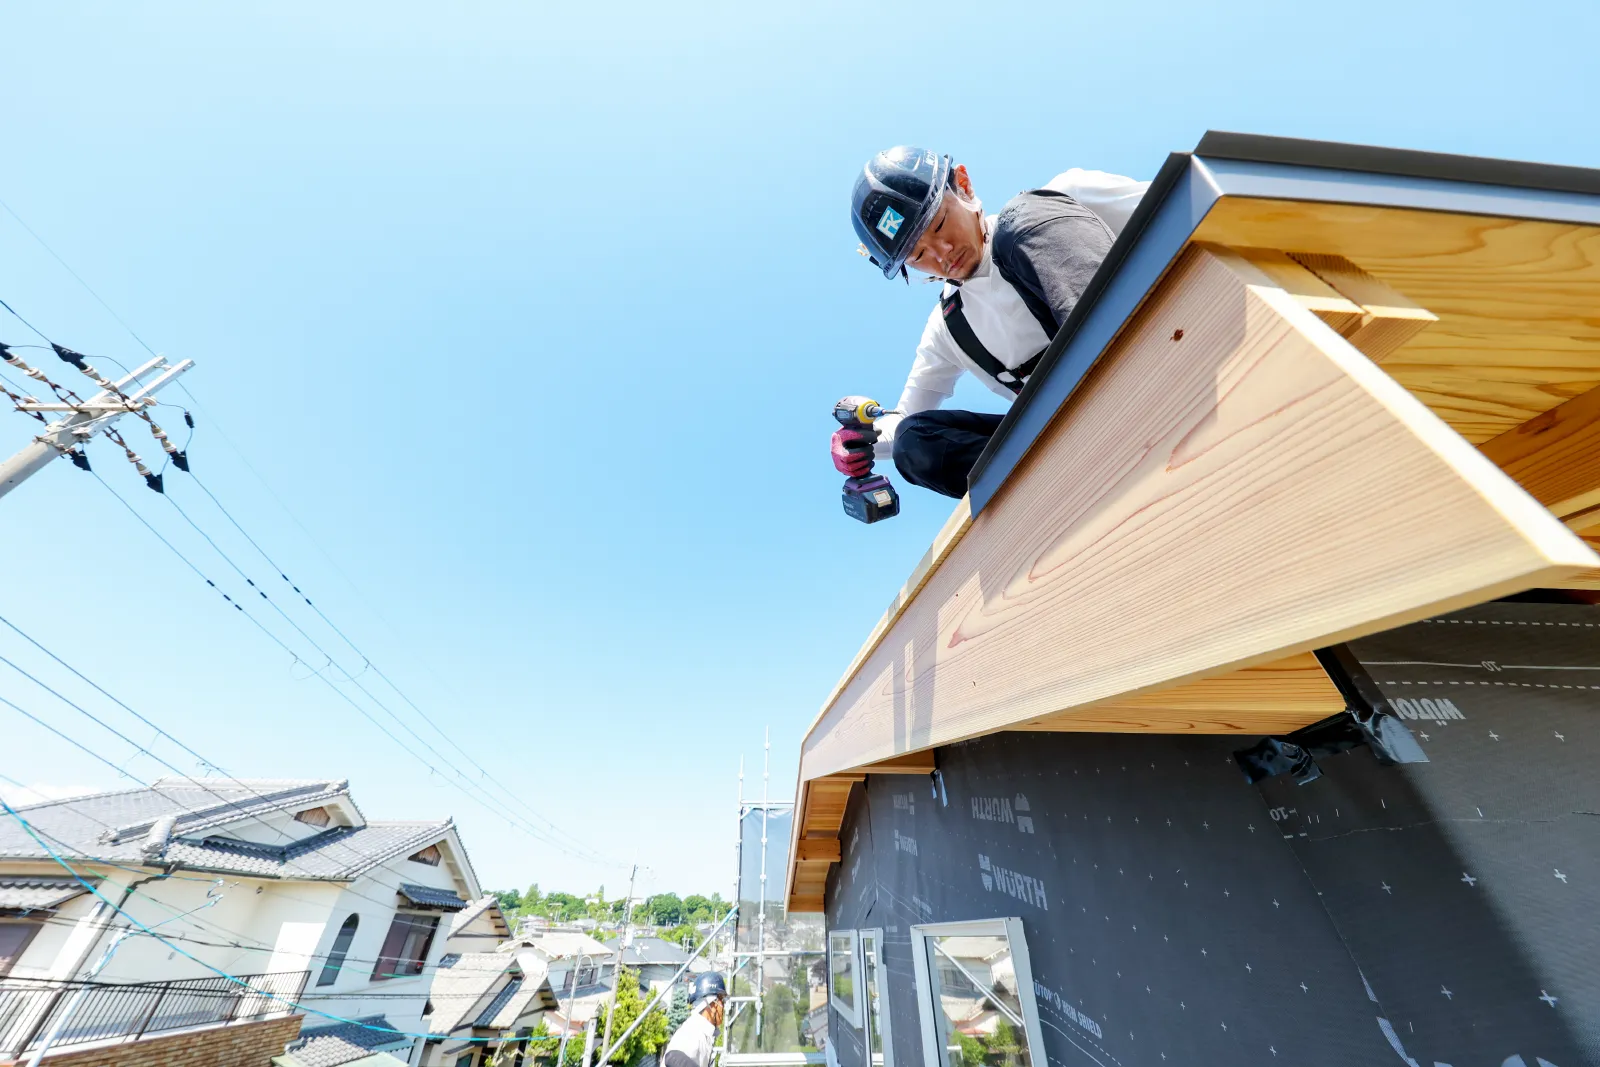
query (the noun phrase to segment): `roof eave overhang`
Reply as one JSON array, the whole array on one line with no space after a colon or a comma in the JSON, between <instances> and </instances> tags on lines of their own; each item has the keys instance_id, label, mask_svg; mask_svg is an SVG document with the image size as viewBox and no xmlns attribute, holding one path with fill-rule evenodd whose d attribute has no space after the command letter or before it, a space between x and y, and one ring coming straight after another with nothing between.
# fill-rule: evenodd
<instances>
[{"instance_id":1,"label":"roof eave overhang","mask_svg":"<svg viewBox=\"0 0 1600 1067\"><path fill-rule=\"evenodd\" d=\"M999 495L1010 477L1125 324L1175 262L1214 205L1226 197L1352 204L1600 226L1600 170L1345 144L1210 131L1192 152L1170 154L1076 307L1063 325L970 475L967 504L974 519ZM784 900L793 903L799 843L804 835L808 782L803 773L797 783ZM871 647L863 649L804 736L801 754L854 672L864 662ZM889 631L880 625L868 646Z\"/></svg>"}]
</instances>

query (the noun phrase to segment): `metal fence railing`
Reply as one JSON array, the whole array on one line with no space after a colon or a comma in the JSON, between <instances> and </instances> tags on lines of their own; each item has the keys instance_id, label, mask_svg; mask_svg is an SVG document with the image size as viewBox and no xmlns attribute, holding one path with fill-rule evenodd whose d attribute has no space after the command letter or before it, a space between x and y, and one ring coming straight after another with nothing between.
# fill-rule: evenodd
<instances>
[{"instance_id":1,"label":"metal fence railing","mask_svg":"<svg viewBox=\"0 0 1600 1067\"><path fill-rule=\"evenodd\" d=\"M292 1010L283 1000L296 1001L302 994L309 976L307 970L238 976L249 988L220 977L158 982L96 985L74 1001L79 986L22 979L0 979L0 1057L20 1057L36 1045L70 1010L70 1016L53 1043L53 1047L118 1039L136 1040L145 1034L259 1018Z\"/></svg>"}]
</instances>

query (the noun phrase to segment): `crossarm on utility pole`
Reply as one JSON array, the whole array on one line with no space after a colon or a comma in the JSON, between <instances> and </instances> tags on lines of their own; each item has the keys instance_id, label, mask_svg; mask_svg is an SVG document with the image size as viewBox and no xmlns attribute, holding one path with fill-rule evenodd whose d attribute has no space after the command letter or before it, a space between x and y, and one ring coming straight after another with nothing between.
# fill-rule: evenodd
<instances>
[{"instance_id":1,"label":"crossarm on utility pole","mask_svg":"<svg viewBox=\"0 0 1600 1067\"><path fill-rule=\"evenodd\" d=\"M144 364L115 384L115 391L104 390L82 405L77 406L71 414L50 424L28 445L0 465L0 498L8 493L74 445L81 443L128 412L147 405L142 403L195 365L192 360L185 360L167 369L158 379L130 394L124 390L146 373L165 366L165 358L157 357ZM55 410L52 405L29 405L40 410Z\"/></svg>"}]
</instances>

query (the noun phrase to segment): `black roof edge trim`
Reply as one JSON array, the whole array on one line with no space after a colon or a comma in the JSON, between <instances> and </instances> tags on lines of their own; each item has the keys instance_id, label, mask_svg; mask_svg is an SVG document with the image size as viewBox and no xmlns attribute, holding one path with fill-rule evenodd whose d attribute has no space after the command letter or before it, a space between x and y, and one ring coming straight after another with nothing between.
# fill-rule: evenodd
<instances>
[{"instance_id":1,"label":"black roof edge trim","mask_svg":"<svg viewBox=\"0 0 1600 1067\"><path fill-rule=\"evenodd\" d=\"M1176 152L1169 155L1079 300L1059 329L1017 398L1009 408L989 443L968 475L969 492L976 486L998 450L999 445L1006 439L1075 335L1160 206L1188 169L1191 153Z\"/></svg>"},{"instance_id":2,"label":"black roof edge trim","mask_svg":"<svg viewBox=\"0 0 1600 1067\"><path fill-rule=\"evenodd\" d=\"M1207 130L1193 153L1200 157L1262 163L1281 164L1594 195L1600 195L1600 170L1589 168L1284 137Z\"/></svg>"}]
</instances>

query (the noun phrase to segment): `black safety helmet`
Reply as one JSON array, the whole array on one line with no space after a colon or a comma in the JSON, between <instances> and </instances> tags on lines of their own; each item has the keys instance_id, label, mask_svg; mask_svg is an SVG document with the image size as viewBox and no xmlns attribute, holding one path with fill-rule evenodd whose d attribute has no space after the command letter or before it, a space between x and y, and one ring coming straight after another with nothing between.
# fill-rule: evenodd
<instances>
[{"instance_id":1,"label":"black safety helmet","mask_svg":"<svg viewBox=\"0 0 1600 1067\"><path fill-rule=\"evenodd\" d=\"M695 979L689 1001L694 1004L707 997L727 998L727 990L723 976L717 972L707 972L699 975Z\"/></svg>"},{"instance_id":2,"label":"black safety helmet","mask_svg":"<svg viewBox=\"0 0 1600 1067\"><path fill-rule=\"evenodd\" d=\"M900 145L877 154L865 166L855 182L852 198L852 223L869 259L888 278L905 274L905 262L939 208L950 181L951 159L924 149Z\"/></svg>"}]
</instances>

